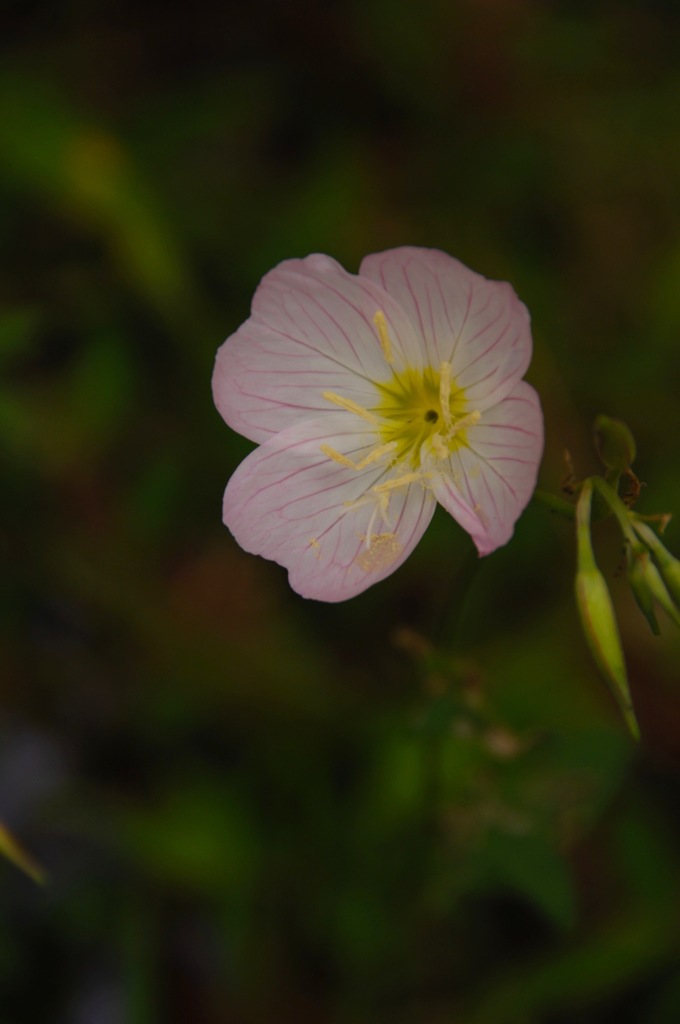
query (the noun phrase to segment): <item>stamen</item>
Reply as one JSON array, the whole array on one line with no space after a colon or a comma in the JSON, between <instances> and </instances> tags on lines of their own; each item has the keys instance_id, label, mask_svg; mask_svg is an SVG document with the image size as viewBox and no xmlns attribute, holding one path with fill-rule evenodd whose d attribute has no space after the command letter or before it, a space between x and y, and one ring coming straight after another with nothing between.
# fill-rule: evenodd
<instances>
[{"instance_id":1,"label":"stamen","mask_svg":"<svg viewBox=\"0 0 680 1024\"><path fill-rule=\"evenodd\" d=\"M382 456L391 452L398 448L397 442L391 441L374 449L363 459L356 465L356 469L362 469L381 458Z\"/></svg>"},{"instance_id":2,"label":"stamen","mask_svg":"<svg viewBox=\"0 0 680 1024\"><path fill-rule=\"evenodd\" d=\"M356 469L358 468L357 464L347 457L331 447L327 445L321 445L320 449L322 453L334 461L347 468Z\"/></svg>"},{"instance_id":3,"label":"stamen","mask_svg":"<svg viewBox=\"0 0 680 1024\"><path fill-rule=\"evenodd\" d=\"M388 333L386 319L383 311L378 310L373 317L373 321L377 329L382 350L385 358L389 365L394 361L390 337Z\"/></svg>"},{"instance_id":4,"label":"stamen","mask_svg":"<svg viewBox=\"0 0 680 1024\"><path fill-rule=\"evenodd\" d=\"M441 410L445 426L447 432L451 429L452 423L452 419L450 406L451 390L451 366L449 362L443 361L440 367L440 380L439 397Z\"/></svg>"},{"instance_id":5,"label":"stamen","mask_svg":"<svg viewBox=\"0 0 680 1024\"><path fill-rule=\"evenodd\" d=\"M348 500L343 502L346 511L353 511L362 506L375 500L373 496L365 494L363 496L355 500Z\"/></svg>"},{"instance_id":6,"label":"stamen","mask_svg":"<svg viewBox=\"0 0 680 1024\"><path fill-rule=\"evenodd\" d=\"M383 483L375 485L372 489L376 494L383 494L400 487L409 485L415 482L421 482L432 475L428 472L413 472L407 473L400 477L389 479Z\"/></svg>"},{"instance_id":7,"label":"stamen","mask_svg":"<svg viewBox=\"0 0 680 1024\"><path fill-rule=\"evenodd\" d=\"M331 402L348 411L353 412L360 416L372 424L379 424L379 418L352 400L336 394L330 391L322 392L322 397Z\"/></svg>"},{"instance_id":8,"label":"stamen","mask_svg":"<svg viewBox=\"0 0 680 1024\"><path fill-rule=\"evenodd\" d=\"M447 458L450 454L450 450L439 432L437 432L432 436L431 441L432 450L437 457L441 459Z\"/></svg>"},{"instance_id":9,"label":"stamen","mask_svg":"<svg viewBox=\"0 0 680 1024\"><path fill-rule=\"evenodd\" d=\"M368 523L366 537L366 550L370 549L371 539L373 535L373 529L378 513L380 512L384 521L387 514L387 508L382 508L385 503L384 499L388 496L383 496L376 501ZM387 497L387 503L390 500Z\"/></svg>"},{"instance_id":10,"label":"stamen","mask_svg":"<svg viewBox=\"0 0 680 1024\"><path fill-rule=\"evenodd\" d=\"M357 500L344 502L345 510L346 513L356 510L368 504L373 505L369 522L368 536L369 536L379 513L385 526L391 527L391 524L388 513L389 509L389 494L385 493L381 494L374 494L372 489Z\"/></svg>"},{"instance_id":11,"label":"stamen","mask_svg":"<svg viewBox=\"0 0 680 1024\"><path fill-rule=\"evenodd\" d=\"M360 471L378 460L383 456L395 450L399 445L395 442L388 442L383 445L376 447L366 456L358 462L355 462L330 446L326 445L320 445L320 451L327 456L345 467Z\"/></svg>"},{"instance_id":12,"label":"stamen","mask_svg":"<svg viewBox=\"0 0 680 1024\"><path fill-rule=\"evenodd\" d=\"M457 433L462 430L477 423L481 417L481 413L479 410L475 410L457 420L452 426L449 432L449 437L453 437Z\"/></svg>"}]
</instances>

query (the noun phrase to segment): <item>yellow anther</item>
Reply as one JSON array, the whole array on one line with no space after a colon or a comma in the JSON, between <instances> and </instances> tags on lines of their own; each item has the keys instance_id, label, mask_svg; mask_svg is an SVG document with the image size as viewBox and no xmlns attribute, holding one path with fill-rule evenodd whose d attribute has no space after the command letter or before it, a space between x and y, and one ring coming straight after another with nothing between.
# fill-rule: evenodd
<instances>
[{"instance_id":1,"label":"yellow anther","mask_svg":"<svg viewBox=\"0 0 680 1024\"><path fill-rule=\"evenodd\" d=\"M352 400L329 391L321 393L323 398L333 403L346 410L357 414L372 424L379 424L379 418L375 415Z\"/></svg>"},{"instance_id":2,"label":"yellow anther","mask_svg":"<svg viewBox=\"0 0 680 1024\"><path fill-rule=\"evenodd\" d=\"M362 469L378 460L383 456L393 451L398 448L398 444L392 441L377 447L370 452L366 457L356 464L356 469Z\"/></svg>"},{"instance_id":3,"label":"yellow anther","mask_svg":"<svg viewBox=\"0 0 680 1024\"><path fill-rule=\"evenodd\" d=\"M395 450L399 446L394 442L388 442L385 444L374 448L368 455L358 462L355 462L330 446L326 445L321 445L320 450L331 459L346 467L356 470L361 470L375 462L385 455Z\"/></svg>"},{"instance_id":4,"label":"yellow anther","mask_svg":"<svg viewBox=\"0 0 680 1024\"><path fill-rule=\"evenodd\" d=\"M431 437L431 445L433 453L439 458L442 459L447 458L451 453L450 449L446 444L440 433L438 432Z\"/></svg>"},{"instance_id":5,"label":"yellow anther","mask_svg":"<svg viewBox=\"0 0 680 1024\"><path fill-rule=\"evenodd\" d=\"M373 321L378 331L380 343L385 358L388 364L392 364L394 360L391 343L387 327L387 323L383 311L378 310L373 317Z\"/></svg>"},{"instance_id":6,"label":"yellow anther","mask_svg":"<svg viewBox=\"0 0 680 1024\"><path fill-rule=\"evenodd\" d=\"M334 461L347 468L353 469L357 469L357 464L347 457L331 447L327 445L321 445L320 449L322 453Z\"/></svg>"},{"instance_id":7,"label":"yellow anther","mask_svg":"<svg viewBox=\"0 0 680 1024\"><path fill-rule=\"evenodd\" d=\"M414 472L407 473L402 476L390 479L380 484L375 485L371 490L379 495L391 491L400 487L410 485L411 483L420 482L429 478L431 474L428 472Z\"/></svg>"},{"instance_id":8,"label":"yellow anther","mask_svg":"<svg viewBox=\"0 0 680 1024\"><path fill-rule=\"evenodd\" d=\"M457 420L453 423L448 436L452 437L457 433L477 423L481 417L481 413L479 410L475 410Z\"/></svg>"}]
</instances>

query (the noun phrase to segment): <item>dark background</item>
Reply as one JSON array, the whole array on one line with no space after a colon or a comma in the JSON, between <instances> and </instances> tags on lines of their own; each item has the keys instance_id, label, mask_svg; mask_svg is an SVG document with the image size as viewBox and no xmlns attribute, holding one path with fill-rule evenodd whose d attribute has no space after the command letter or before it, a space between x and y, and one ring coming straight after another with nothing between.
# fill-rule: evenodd
<instances>
[{"instance_id":1,"label":"dark background","mask_svg":"<svg viewBox=\"0 0 680 1024\"><path fill-rule=\"evenodd\" d=\"M289 591L283 569L240 552L219 520L223 485L251 445L231 433L211 406L210 379L216 347L246 318L256 282L279 260L319 250L355 271L364 254L407 243L443 248L488 277L510 280L533 314L535 354L529 378L542 396L548 438L540 485L558 494L568 447L581 475L598 471L589 434L599 411L626 419L638 440L641 512L680 511L678 400L680 389L680 8L676 3L398 0L265 0L171 10L162 3L8 0L3 4L0 66L0 818L41 862L50 878L40 887L7 862L0 863L0 1024L565 1024L676 1024L680 1017L680 725L678 637L665 619L661 639L652 637L626 589L615 526L601 523L595 540L616 604L644 741L635 748L588 657L573 607L573 527L537 506L526 510L510 546L477 564L468 537L441 511L412 558L397 574L345 606L308 603ZM671 522L667 544L680 553L680 529Z\"/></svg>"}]
</instances>

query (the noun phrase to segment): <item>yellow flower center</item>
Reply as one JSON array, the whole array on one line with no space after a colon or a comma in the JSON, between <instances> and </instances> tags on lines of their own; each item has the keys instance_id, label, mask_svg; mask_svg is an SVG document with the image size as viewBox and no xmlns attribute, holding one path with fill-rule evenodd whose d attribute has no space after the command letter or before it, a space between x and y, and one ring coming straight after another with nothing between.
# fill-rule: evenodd
<instances>
[{"instance_id":1,"label":"yellow flower center","mask_svg":"<svg viewBox=\"0 0 680 1024\"><path fill-rule=\"evenodd\" d=\"M420 452L424 443L437 458L445 457L458 446L466 443L465 428L479 419L479 412L470 412L464 389L457 387L451 375L450 363L442 363L438 370L428 367L424 369L409 368L399 373L395 373L389 382L378 386L383 398L372 410L380 421L378 429L382 444L393 444L393 462L407 461L415 468L420 467Z\"/></svg>"},{"instance_id":2,"label":"yellow flower center","mask_svg":"<svg viewBox=\"0 0 680 1024\"><path fill-rule=\"evenodd\" d=\"M446 458L460 446L467 444L466 429L480 420L479 410L469 411L469 405L464 388L458 386L452 375L450 362L443 361L438 369L409 367L399 372L394 371L390 381L375 384L381 397L375 405L367 409L352 400L332 392L323 392L323 397L334 404L363 418L375 429L378 443L361 461L356 462L327 445L322 445L321 450L330 458L348 468L361 469L385 457L392 466L407 465L406 472L388 482L390 488L414 482L414 477L427 477L430 473L421 471L421 450L438 461ZM382 351L388 365L393 366L394 360L392 346L384 313L378 310L373 319Z\"/></svg>"},{"instance_id":3,"label":"yellow flower center","mask_svg":"<svg viewBox=\"0 0 680 1024\"><path fill-rule=\"evenodd\" d=\"M442 362L438 369L409 367L401 372L393 371L390 381L375 384L379 394L377 403L367 408L344 396L328 391L321 393L327 401L362 418L375 433L376 444L361 460L356 461L325 444L319 447L325 456L348 469L362 470L374 463L381 463L390 474L371 486L359 499L346 503L348 510L367 505L371 508L366 533L361 535L367 548L356 563L366 572L391 563L402 549L393 532L384 533L384 526L391 530L390 499L394 491L415 484L427 487L433 475L433 466L422 466L421 453L437 462L447 459L459 446L467 444L466 429L480 420L480 411L470 409L465 390L457 385L448 362ZM384 314L379 310L373 319L386 363L392 367L394 362L392 346ZM314 537L309 545L316 548L319 542Z\"/></svg>"},{"instance_id":4,"label":"yellow flower center","mask_svg":"<svg viewBox=\"0 0 680 1024\"><path fill-rule=\"evenodd\" d=\"M430 458L437 462L447 459L462 445L467 444L467 429L477 422L481 415L478 410L470 410L466 390L458 385L452 374L450 362L441 362L439 369L410 367L397 373L393 370L394 356L384 313L379 309L373 319L385 360L393 372L390 380L375 384L379 396L377 402L368 409L334 391L322 391L323 397L345 411L365 420L376 441L365 458L355 461L327 444L319 445L325 456L346 469L362 470L375 463L382 463L384 471L375 483L360 498L345 503L347 511L368 506L370 511L366 533L359 536L367 546L353 561L367 572L392 564L402 550L392 527L389 504L394 491L414 484L429 487L434 471ZM319 542L312 537L308 545L317 552ZM428 463L423 465L423 453Z\"/></svg>"}]
</instances>

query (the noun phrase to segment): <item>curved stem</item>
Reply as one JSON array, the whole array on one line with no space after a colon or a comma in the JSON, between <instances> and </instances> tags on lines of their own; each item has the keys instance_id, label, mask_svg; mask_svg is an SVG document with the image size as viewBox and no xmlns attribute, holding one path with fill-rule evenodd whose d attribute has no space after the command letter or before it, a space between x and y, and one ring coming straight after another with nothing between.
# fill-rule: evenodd
<instances>
[{"instance_id":1,"label":"curved stem","mask_svg":"<svg viewBox=\"0 0 680 1024\"><path fill-rule=\"evenodd\" d=\"M610 485L602 477L593 477L592 480L594 486L607 504L617 520L624 537L631 545L634 548L639 545L632 527L628 511L619 497Z\"/></svg>"}]
</instances>

